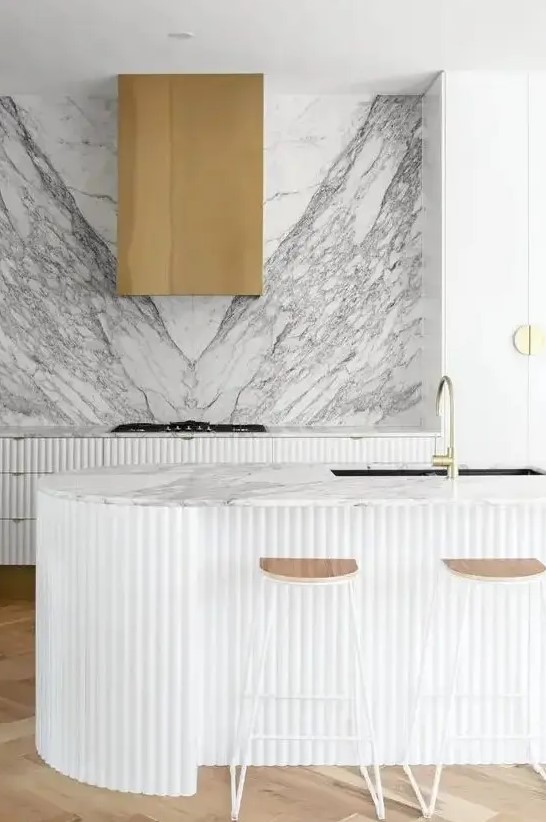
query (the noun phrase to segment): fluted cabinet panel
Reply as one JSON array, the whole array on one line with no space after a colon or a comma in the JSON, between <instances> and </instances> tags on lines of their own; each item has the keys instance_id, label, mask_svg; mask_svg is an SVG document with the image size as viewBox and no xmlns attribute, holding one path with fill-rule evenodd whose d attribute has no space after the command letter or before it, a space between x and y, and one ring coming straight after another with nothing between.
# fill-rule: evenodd
<instances>
[{"instance_id":1,"label":"fluted cabinet panel","mask_svg":"<svg viewBox=\"0 0 546 822\"><path fill-rule=\"evenodd\" d=\"M273 439L273 453L275 462L322 462L343 463L347 462L362 463L429 463L435 450L436 437L432 435L416 437L320 437L279 437Z\"/></svg>"},{"instance_id":2,"label":"fluted cabinet panel","mask_svg":"<svg viewBox=\"0 0 546 822\"><path fill-rule=\"evenodd\" d=\"M41 475L17 473L0 473L0 519L19 518L27 518L32 519L36 516L35 509L36 480Z\"/></svg>"},{"instance_id":3,"label":"fluted cabinet panel","mask_svg":"<svg viewBox=\"0 0 546 822\"><path fill-rule=\"evenodd\" d=\"M0 437L0 471L8 472L44 473L94 467L102 464L103 456L103 439L88 437L22 437Z\"/></svg>"},{"instance_id":4,"label":"fluted cabinet panel","mask_svg":"<svg viewBox=\"0 0 546 822\"><path fill-rule=\"evenodd\" d=\"M0 518L19 518L30 519L35 517L35 487L39 474L84 469L88 467L168 463L187 463L208 464L230 462L288 462L363 463L387 462L392 463L429 462L434 449L435 436L409 437L270 437L266 436L248 437L172 437L136 437L28 437L0 437L0 486ZM11 527L11 532L19 536L15 543L4 543L0 550L0 564L26 564L34 562L34 542L28 542L28 532L21 543L20 530Z\"/></svg>"},{"instance_id":5,"label":"fluted cabinet panel","mask_svg":"<svg viewBox=\"0 0 546 822\"><path fill-rule=\"evenodd\" d=\"M190 509L90 504L40 496L38 551L38 691L37 736L40 755L61 772L92 784L147 793L182 794L194 791L197 765L227 765L233 742L234 718L241 693L247 645L253 628L260 634L266 600L257 565L260 555L356 557L361 569L358 596L365 659L382 763L399 764L403 756L411 689L417 673L425 623L441 556L536 556L546 560L546 516L543 505L405 504L327 507L221 506ZM542 760L546 759L545 726L544 626L538 595L529 600L526 587L495 587L477 591L472 600L454 719L455 735L485 736L483 741L455 741L448 750L447 761L454 763L503 763L528 761L527 745L520 741L496 741L490 737L526 733L526 709L514 694L532 692L531 714ZM281 586L277 592L275 641L266 667L264 690L268 694L347 693L353 658L344 589L290 590ZM425 682L427 698L410 759L417 764L436 762L441 709L454 659L454 644L461 615L461 585L443 573ZM267 700L258 718L265 734L345 734L349 720L341 707L310 700L295 702ZM256 741L251 752L253 764L355 764L357 754L347 743Z\"/></svg>"},{"instance_id":6,"label":"fluted cabinet panel","mask_svg":"<svg viewBox=\"0 0 546 822\"><path fill-rule=\"evenodd\" d=\"M196 575L198 568L192 547L195 512L173 510L63 503L50 500L39 508L37 567L37 748L49 764L77 780L125 791L171 795L194 793L200 715L199 649L202 645L198 619Z\"/></svg>"},{"instance_id":7,"label":"fluted cabinet panel","mask_svg":"<svg viewBox=\"0 0 546 822\"><path fill-rule=\"evenodd\" d=\"M1 519L0 524L0 565L33 565L35 561L36 521L32 519Z\"/></svg>"},{"instance_id":8,"label":"fluted cabinet panel","mask_svg":"<svg viewBox=\"0 0 546 822\"><path fill-rule=\"evenodd\" d=\"M104 465L127 465L151 463L204 463L227 462L272 462L272 439L265 437L225 437L194 437L190 438L178 437L127 437L125 438L108 438L104 440Z\"/></svg>"}]
</instances>

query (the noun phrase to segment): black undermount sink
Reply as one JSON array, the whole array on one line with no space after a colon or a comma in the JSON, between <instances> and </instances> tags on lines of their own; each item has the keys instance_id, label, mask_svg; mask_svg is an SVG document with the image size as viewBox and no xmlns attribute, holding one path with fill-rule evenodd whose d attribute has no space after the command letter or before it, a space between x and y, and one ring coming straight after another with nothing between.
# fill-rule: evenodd
<instances>
[{"instance_id":1,"label":"black undermount sink","mask_svg":"<svg viewBox=\"0 0 546 822\"><path fill-rule=\"evenodd\" d=\"M331 469L331 473L337 477L423 477L446 476L446 469L436 468L396 469L373 468L369 469L354 469ZM514 468L462 468L459 469L459 476L527 476L544 475L545 472L530 467Z\"/></svg>"}]
</instances>

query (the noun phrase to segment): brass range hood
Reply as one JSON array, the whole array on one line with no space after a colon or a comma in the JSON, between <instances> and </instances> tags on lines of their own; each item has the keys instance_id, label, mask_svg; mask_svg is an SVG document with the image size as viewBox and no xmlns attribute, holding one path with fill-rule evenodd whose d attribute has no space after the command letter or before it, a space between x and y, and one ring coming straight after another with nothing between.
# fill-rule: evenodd
<instances>
[{"instance_id":1,"label":"brass range hood","mask_svg":"<svg viewBox=\"0 0 546 822\"><path fill-rule=\"evenodd\" d=\"M223 74L207 75L182 74L178 75L120 75L119 80L118 163L118 258L117 291L118 295L260 295L263 287L263 151L264 87L262 75Z\"/></svg>"}]
</instances>

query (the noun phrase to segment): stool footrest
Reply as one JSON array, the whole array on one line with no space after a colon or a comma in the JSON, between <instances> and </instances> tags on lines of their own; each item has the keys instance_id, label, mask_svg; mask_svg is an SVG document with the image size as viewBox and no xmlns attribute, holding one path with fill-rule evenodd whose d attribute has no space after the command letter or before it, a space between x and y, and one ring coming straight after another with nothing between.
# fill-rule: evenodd
<instances>
[{"instance_id":1,"label":"stool footrest","mask_svg":"<svg viewBox=\"0 0 546 822\"><path fill-rule=\"evenodd\" d=\"M358 737L353 735L341 736L334 735L316 736L311 737L307 735L303 736L275 735L253 735L249 738L252 740L271 741L317 742L324 741L348 741L355 742L360 741ZM364 742L366 740L360 740Z\"/></svg>"},{"instance_id":2,"label":"stool footrest","mask_svg":"<svg viewBox=\"0 0 546 822\"><path fill-rule=\"evenodd\" d=\"M466 693L458 693L453 695L453 699L472 699L477 700L500 699L527 699L529 695L522 693L510 693L506 694L492 693L489 694L485 693L476 694ZM421 699L446 699L446 693L428 693L422 695Z\"/></svg>"},{"instance_id":3,"label":"stool footrest","mask_svg":"<svg viewBox=\"0 0 546 822\"><path fill-rule=\"evenodd\" d=\"M247 692L243 694L243 698L249 699L255 697L261 699L294 700L320 700L351 701L351 696L340 694L329 695L329 694L322 695L302 694L295 695L285 694L263 693L253 694Z\"/></svg>"},{"instance_id":4,"label":"stool footrest","mask_svg":"<svg viewBox=\"0 0 546 822\"><path fill-rule=\"evenodd\" d=\"M485 741L506 741L510 740L515 741L525 741L538 740L543 739L541 735L518 734L500 735L458 735L450 736L450 742L457 741L474 741L478 742Z\"/></svg>"}]
</instances>

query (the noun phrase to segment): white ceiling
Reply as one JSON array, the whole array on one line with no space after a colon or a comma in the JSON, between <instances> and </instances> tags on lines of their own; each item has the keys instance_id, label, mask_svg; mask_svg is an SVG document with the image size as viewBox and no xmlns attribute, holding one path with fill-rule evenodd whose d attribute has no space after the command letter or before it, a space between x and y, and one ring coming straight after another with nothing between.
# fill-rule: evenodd
<instances>
[{"instance_id":1,"label":"white ceiling","mask_svg":"<svg viewBox=\"0 0 546 822\"><path fill-rule=\"evenodd\" d=\"M0 94L31 93L78 85L97 92L111 84L115 74L127 72L264 72L280 89L293 90L359 91L368 93L422 90L439 69L546 69L546 0L0 0ZM167 37L169 31L195 31L195 39L180 42Z\"/></svg>"}]
</instances>

